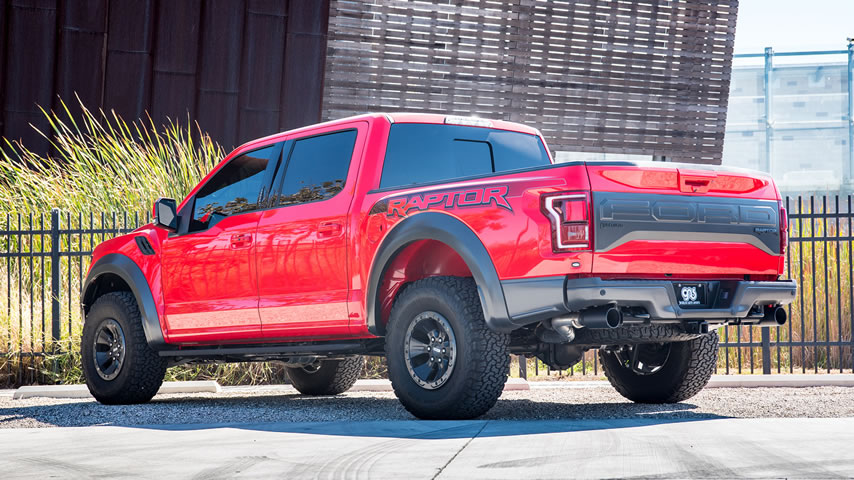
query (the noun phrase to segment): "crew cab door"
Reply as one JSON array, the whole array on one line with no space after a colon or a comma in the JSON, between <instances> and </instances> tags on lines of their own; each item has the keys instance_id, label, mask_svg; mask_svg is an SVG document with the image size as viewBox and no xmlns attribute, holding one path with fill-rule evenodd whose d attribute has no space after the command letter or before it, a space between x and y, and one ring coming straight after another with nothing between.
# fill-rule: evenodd
<instances>
[{"instance_id":1,"label":"crew cab door","mask_svg":"<svg viewBox=\"0 0 854 480\"><path fill-rule=\"evenodd\" d=\"M257 273L255 267L256 230L279 157L283 145L275 144L236 156L217 171L182 208L180 230L165 240L162 248L163 294L170 342L219 341L260 337L261 326L258 311Z\"/></svg>"},{"instance_id":2,"label":"crew cab door","mask_svg":"<svg viewBox=\"0 0 854 480\"><path fill-rule=\"evenodd\" d=\"M263 337L268 338L317 337L346 335L348 331L348 307L347 234L348 214L367 127L366 122L355 122L350 125L337 125L331 129L320 129L288 140L283 151L283 165L275 181L270 210L262 213L258 228L258 255L259 303Z\"/></svg>"}]
</instances>

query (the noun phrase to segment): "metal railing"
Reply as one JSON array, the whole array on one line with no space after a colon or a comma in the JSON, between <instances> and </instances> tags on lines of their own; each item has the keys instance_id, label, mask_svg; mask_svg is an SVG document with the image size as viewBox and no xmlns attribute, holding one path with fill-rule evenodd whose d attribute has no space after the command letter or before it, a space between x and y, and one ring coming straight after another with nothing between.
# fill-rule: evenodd
<instances>
[{"instance_id":1,"label":"metal railing","mask_svg":"<svg viewBox=\"0 0 854 480\"><path fill-rule=\"evenodd\" d=\"M786 197L784 204L789 214L789 245L786 256L785 276L796 280L799 286L798 298L787 308L788 322L780 327L729 326L720 330L718 373L770 373L842 372L851 371L854 366L854 308L854 295L852 249L854 214L852 210L852 195L845 197ZM554 372L540 362L533 360L519 361L519 376L525 378L531 374L538 375L543 371L548 375L601 375L595 350L585 353L583 362L567 371Z\"/></svg>"},{"instance_id":2,"label":"metal railing","mask_svg":"<svg viewBox=\"0 0 854 480\"><path fill-rule=\"evenodd\" d=\"M788 197L785 202L790 217L789 242L786 259L786 276L797 280L800 287L797 300L788 308L789 320L783 327L729 326L720 331L719 372L726 373L840 372L851 370L854 365L854 308L854 285L852 281L852 222L852 197ZM136 213L73 215L55 210L45 215L0 215L0 375L15 375L14 383L31 383L39 380L35 365L40 357L77 348L76 342L82 327L79 296L92 251L97 244L116 235L128 232L148 221L148 215ZM554 373L541 363L530 360L519 364L519 375L546 373L564 375L601 374L594 351L586 353L583 361L568 371Z\"/></svg>"},{"instance_id":3,"label":"metal railing","mask_svg":"<svg viewBox=\"0 0 854 480\"><path fill-rule=\"evenodd\" d=\"M7 214L0 217L0 328L0 376L5 376L5 383L24 384L40 381L38 358L69 351L77 346L75 342L82 329L82 320L79 304L80 293L94 247L105 240L130 231L148 220L147 214L84 214L73 215L54 210L47 214L33 215Z\"/></svg>"}]
</instances>

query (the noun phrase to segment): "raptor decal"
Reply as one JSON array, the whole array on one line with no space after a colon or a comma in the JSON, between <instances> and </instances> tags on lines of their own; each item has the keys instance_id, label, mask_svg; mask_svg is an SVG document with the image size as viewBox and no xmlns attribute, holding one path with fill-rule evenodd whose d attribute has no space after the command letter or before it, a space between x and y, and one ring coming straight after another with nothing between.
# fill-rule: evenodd
<instances>
[{"instance_id":1,"label":"raptor decal","mask_svg":"<svg viewBox=\"0 0 854 480\"><path fill-rule=\"evenodd\" d=\"M405 195L391 198L381 202L386 205L383 210L388 217L405 217L413 211L421 211L433 208L443 208L447 209L495 204L496 207L503 208L512 212L512 208L506 198L509 190L507 185L482 187ZM376 210L372 209L372 213Z\"/></svg>"}]
</instances>

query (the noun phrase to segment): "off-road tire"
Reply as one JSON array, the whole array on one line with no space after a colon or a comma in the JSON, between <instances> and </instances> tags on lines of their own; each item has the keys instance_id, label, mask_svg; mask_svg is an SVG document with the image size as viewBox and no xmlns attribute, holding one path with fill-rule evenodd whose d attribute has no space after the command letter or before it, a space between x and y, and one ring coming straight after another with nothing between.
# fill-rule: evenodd
<instances>
[{"instance_id":1,"label":"off-road tire","mask_svg":"<svg viewBox=\"0 0 854 480\"><path fill-rule=\"evenodd\" d=\"M623 397L638 403L677 403L692 397L705 387L716 368L718 351L718 335L716 330L689 341L671 343L670 355L660 370L648 375L640 375L620 363L614 354L603 349L599 351L599 357L605 374L611 384Z\"/></svg>"},{"instance_id":2,"label":"off-road tire","mask_svg":"<svg viewBox=\"0 0 854 480\"><path fill-rule=\"evenodd\" d=\"M501 394L509 372L509 335L492 331L486 325L476 285L473 279L460 277L429 277L409 284L396 298L387 326L386 349L388 372L394 392L405 408L415 416L424 419L470 419L482 415L494 405ZM444 317L452 328L456 341L456 359L454 368L445 383L432 390L420 387L407 370L404 341L409 324L419 315L429 311L436 312Z\"/></svg>"},{"instance_id":3,"label":"off-road tire","mask_svg":"<svg viewBox=\"0 0 854 480\"><path fill-rule=\"evenodd\" d=\"M319 396L326 395L337 395L345 392L352 387L361 374L364 364L364 358L359 355L339 359L321 360L318 365L311 369L300 367L286 367L287 372L293 386L302 394Z\"/></svg>"},{"instance_id":4,"label":"off-road tire","mask_svg":"<svg viewBox=\"0 0 854 480\"><path fill-rule=\"evenodd\" d=\"M98 298L90 308L85 320L81 342L82 368L89 391L99 403L112 405L146 403L157 393L162 383L167 367L167 361L150 348L145 337L139 309L133 293L120 291L108 293ZM94 340L100 325L108 319L113 319L120 325L125 339L125 358L117 376L111 380L105 380L99 376L94 363Z\"/></svg>"},{"instance_id":5,"label":"off-road tire","mask_svg":"<svg viewBox=\"0 0 854 480\"><path fill-rule=\"evenodd\" d=\"M671 324L628 326L623 326L616 328L607 328L595 329L585 328L577 330L573 344L584 345L630 345L652 341L659 342L681 342L693 340L704 335L688 333L680 326Z\"/></svg>"}]
</instances>

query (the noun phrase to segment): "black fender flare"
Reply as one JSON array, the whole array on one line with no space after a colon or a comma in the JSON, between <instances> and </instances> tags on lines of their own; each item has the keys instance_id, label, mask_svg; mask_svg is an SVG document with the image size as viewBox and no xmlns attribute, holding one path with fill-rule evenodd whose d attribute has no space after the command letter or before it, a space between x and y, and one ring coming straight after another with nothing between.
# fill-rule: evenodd
<instances>
[{"instance_id":1,"label":"black fender flare","mask_svg":"<svg viewBox=\"0 0 854 480\"><path fill-rule=\"evenodd\" d=\"M446 244L457 252L469 268L476 283L487 325L493 330L506 333L518 328L510 320L501 283L494 265L485 247L476 234L460 220L448 214L436 212L423 212L404 218L386 235L378 249L371 267L367 286L366 311L368 329L373 335L384 336L385 328L379 320L379 286L388 266L395 256L407 245L418 240L435 240Z\"/></svg>"},{"instance_id":2,"label":"black fender flare","mask_svg":"<svg viewBox=\"0 0 854 480\"><path fill-rule=\"evenodd\" d=\"M89 302L94 300L93 296L96 291L97 279L104 274L113 274L121 278L129 287L137 302L140 312L143 329L149 346L154 350L163 350L166 346L155 303L151 289L142 271L136 263L124 254L112 253L103 256L92 266L85 281L81 296L81 304L86 311Z\"/></svg>"}]
</instances>

